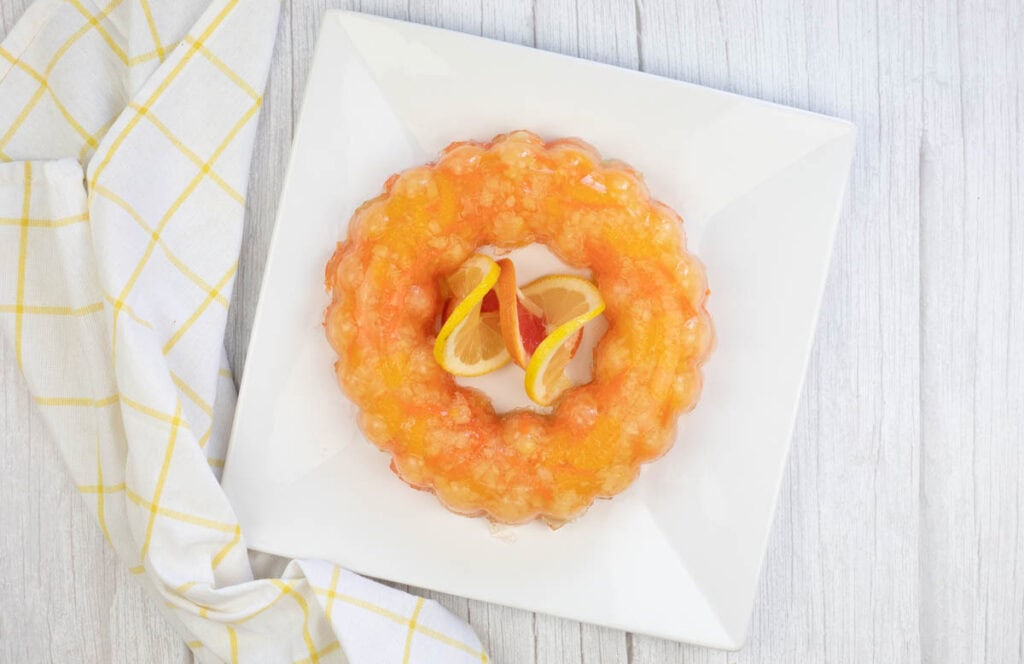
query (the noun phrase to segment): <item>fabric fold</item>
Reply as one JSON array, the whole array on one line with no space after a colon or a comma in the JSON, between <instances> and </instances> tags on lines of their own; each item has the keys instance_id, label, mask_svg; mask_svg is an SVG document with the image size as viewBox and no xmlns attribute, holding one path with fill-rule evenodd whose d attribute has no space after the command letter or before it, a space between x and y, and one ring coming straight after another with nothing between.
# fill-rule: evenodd
<instances>
[{"instance_id":1,"label":"fabric fold","mask_svg":"<svg viewBox=\"0 0 1024 664\"><path fill-rule=\"evenodd\" d=\"M105 536L189 644L198 661L355 661L487 661L473 630L438 605L389 588L322 561L293 561L279 578L254 580L241 529L218 482L236 394L222 345L226 316L237 266L250 161L279 9L277 0L156 1L114 0L101 7L77 1L39 0L0 47L0 223L0 333L22 368L33 396L81 494L94 511Z\"/></svg>"}]
</instances>

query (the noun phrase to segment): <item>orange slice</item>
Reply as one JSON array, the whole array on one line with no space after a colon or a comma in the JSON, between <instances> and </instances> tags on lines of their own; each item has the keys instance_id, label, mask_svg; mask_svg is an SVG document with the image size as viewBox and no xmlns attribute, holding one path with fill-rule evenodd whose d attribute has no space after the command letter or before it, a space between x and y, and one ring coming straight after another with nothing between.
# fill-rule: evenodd
<instances>
[{"instance_id":1,"label":"orange slice","mask_svg":"<svg viewBox=\"0 0 1024 664\"><path fill-rule=\"evenodd\" d=\"M499 313L495 310L482 312L481 307L486 296L498 280L500 268L491 258L476 253L448 278L446 283L451 292L454 308L446 304L443 323L434 344L434 358L445 370L457 376L479 376L495 370L508 363L510 358L501 334Z\"/></svg>"},{"instance_id":2,"label":"orange slice","mask_svg":"<svg viewBox=\"0 0 1024 664\"><path fill-rule=\"evenodd\" d=\"M536 348L526 367L525 390L532 401L544 406L552 405L573 384L564 371L579 345L583 326L603 312L605 305L594 283L580 277L565 275L553 275L541 278L523 287L522 292L525 298L538 305L544 313L550 332Z\"/></svg>"},{"instance_id":3,"label":"orange slice","mask_svg":"<svg viewBox=\"0 0 1024 664\"><path fill-rule=\"evenodd\" d=\"M543 310L536 304L527 299L517 286L515 268L512 261L506 258L498 261L501 271L494 290L498 301L502 336L512 359L517 365L525 369L532 354L547 335L547 328Z\"/></svg>"}]
</instances>

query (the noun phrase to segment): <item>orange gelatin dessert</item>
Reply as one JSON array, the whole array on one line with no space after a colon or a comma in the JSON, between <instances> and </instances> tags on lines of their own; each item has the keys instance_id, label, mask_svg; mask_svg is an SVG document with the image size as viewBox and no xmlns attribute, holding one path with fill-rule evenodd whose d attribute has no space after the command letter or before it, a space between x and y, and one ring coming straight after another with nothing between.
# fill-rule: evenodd
<instances>
[{"instance_id":1,"label":"orange gelatin dessert","mask_svg":"<svg viewBox=\"0 0 1024 664\"><path fill-rule=\"evenodd\" d=\"M346 240L338 245L326 269L326 285L333 299L325 314L326 335L338 356L335 370L344 393L361 409L360 424L367 438L392 456L392 470L409 485L434 492L445 507L464 515L484 515L497 522L520 523L540 517L555 527L581 514L597 497L610 497L624 490L637 476L640 465L664 454L672 446L677 417L695 405L702 385L701 367L713 342L712 324L704 306L708 288L701 262L687 252L681 219L673 210L651 198L639 174L623 162L603 161L595 149L573 138L546 142L528 131L496 136L490 143L460 142L446 148L435 163L412 168L388 179L380 196L363 204L352 216ZM604 301L608 329L594 351L592 381L565 391L548 414L523 410L498 415L484 394L459 385L436 361L432 351L444 296L441 283L482 245L508 249L541 242L568 266L589 269Z\"/></svg>"}]
</instances>

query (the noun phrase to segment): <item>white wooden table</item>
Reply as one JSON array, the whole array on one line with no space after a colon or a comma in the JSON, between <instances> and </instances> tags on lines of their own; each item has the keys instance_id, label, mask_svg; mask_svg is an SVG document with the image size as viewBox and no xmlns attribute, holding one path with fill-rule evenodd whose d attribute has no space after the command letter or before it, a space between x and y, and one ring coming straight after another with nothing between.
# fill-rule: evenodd
<instances>
[{"instance_id":1,"label":"white wooden table","mask_svg":"<svg viewBox=\"0 0 1024 664\"><path fill-rule=\"evenodd\" d=\"M922 2L859 0L423 0L330 2L299 0L285 4L253 165L246 230L227 341L236 376L240 376L288 150L323 8L337 6L451 28L647 71L850 119L859 127L858 147L794 440L746 648L737 654L707 650L428 592L475 626L496 663L695 662L1024 662L1024 251L1024 3L1020 0L930 0ZM189 662L192 657L106 546L96 524L67 479L55 446L42 429L10 353L0 350L0 662ZM0 0L0 36L9 30L30 0Z\"/></svg>"}]
</instances>

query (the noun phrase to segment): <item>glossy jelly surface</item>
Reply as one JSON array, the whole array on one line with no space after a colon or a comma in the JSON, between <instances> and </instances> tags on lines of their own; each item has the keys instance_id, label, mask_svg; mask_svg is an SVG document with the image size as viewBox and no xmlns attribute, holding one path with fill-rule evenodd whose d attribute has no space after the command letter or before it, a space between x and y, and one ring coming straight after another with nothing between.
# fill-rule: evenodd
<instances>
[{"instance_id":1,"label":"glossy jelly surface","mask_svg":"<svg viewBox=\"0 0 1024 664\"><path fill-rule=\"evenodd\" d=\"M455 143L445 149L436 163L409 169L389 179L382 195L363 204L353 215L346 240L339 244L326 269L326 285L333 299L324 316L327 337L338 356L335 370L344 393L361 409L360 424L367 438L392 455L392 469L412 487L430 490L452 511L518 524L540 517L555 527L581 514L596 498L617 495L635 479L640 465L664 454L673 445L677 417L697 404L701 387L701 366L712 347L713 329L704 305L708 290L703 265L686 251L682 220L673 210L651 198L639 174L623 162L603 161L595 149L573 138L546 142L528 131L499 135L489 143ZM443 300L440 283L482 245L512 248L541 242L569 266L590 269L606 305L608 330L594 351L593 381L566 391L549 414L521 411L497 415L485 394L460 386L434 359L432 351Z\"/></svg>"}]
</instances>

